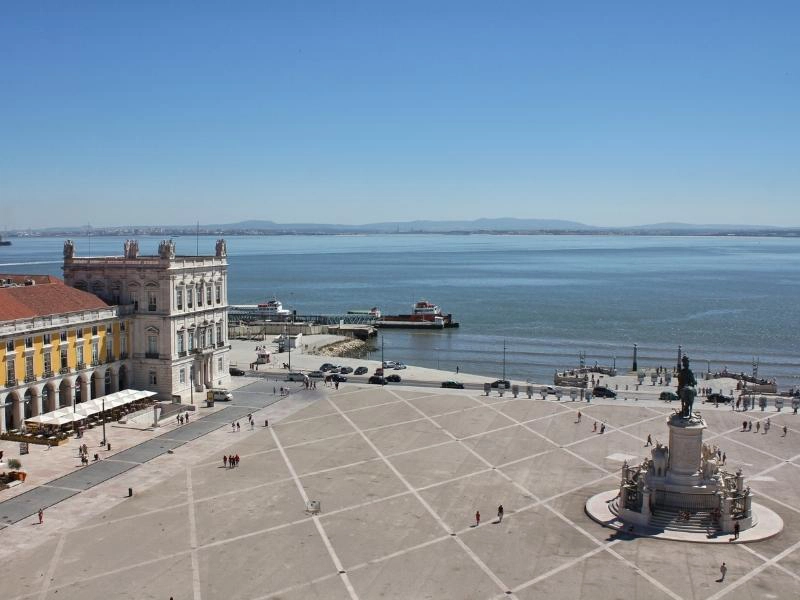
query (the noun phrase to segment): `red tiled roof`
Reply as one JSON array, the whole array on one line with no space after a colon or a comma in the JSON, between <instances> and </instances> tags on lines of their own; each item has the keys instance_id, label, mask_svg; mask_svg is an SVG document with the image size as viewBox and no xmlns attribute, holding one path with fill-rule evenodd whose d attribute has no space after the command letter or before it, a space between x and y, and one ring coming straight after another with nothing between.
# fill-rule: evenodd
<instances>
[{"instance_id":1,"label":"red tiled roof","mask_svg":"<svg viewBox=\"0 0 800 600\"><path fill-rule=\"evenodd\" d=\"M51 276L8 276L0 275L0 279L17 278L37 281L35 285L22 285L7 287L0 287L0 322L89 310L108 308L107 304L95 295L65 285L63 281Z\"/></svg>"}]
</instances>

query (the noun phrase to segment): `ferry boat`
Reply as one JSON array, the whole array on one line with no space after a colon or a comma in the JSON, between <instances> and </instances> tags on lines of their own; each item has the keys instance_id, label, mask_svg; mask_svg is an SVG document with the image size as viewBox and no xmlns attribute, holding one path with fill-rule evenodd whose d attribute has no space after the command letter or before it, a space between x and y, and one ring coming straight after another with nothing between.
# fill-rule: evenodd
<instances>
[{"instance_id":1,"label":"ferry boat","mask_svg":"<svg viewBox=\"0 0 800 600\"><path fill-rule=\"evenodd\" d=\"M455 328L459 326L458 322L454 321L451 314L443 314L439 306L424 300L420 300L414 304L411 314L397 315L384 315L374 323L377 327L388 328L433 329Z\"/></svg>"},{"instance_id":2,"label":"ferry boat","mask_svg":"<svg viewBox=\"0 0 800 600\"><path fill-rule=\"evenodd\" d=\"M8 240L3 239L2 235L0 235L0 246L8 246L12 245L12 241Z\"/></svg>"},{"instance_id":3,"label":"ferry boat","mask_svg":"<svg viewBox=\"0 0 800 600\"><path fill-rule=\"evenodd\" d=\"M271 320L286 320L292 315L292 310L284 309L281 302L275 298L273 298L265 302L257 304L257 308L259 315Z\"/></svg>"},{"instance_id":4,"label":"ferry boat","mask_svg":"<svg viewBox=\"0 0 800 600\"><path fill-rule=\"evenodd\" d=\"M358 309L348 310L347 313L349 315L355 315L376 318L374 319L379 319L381 316L381 312L376 306L368 310L364 309Z\"/></svg>"}]
</instances>

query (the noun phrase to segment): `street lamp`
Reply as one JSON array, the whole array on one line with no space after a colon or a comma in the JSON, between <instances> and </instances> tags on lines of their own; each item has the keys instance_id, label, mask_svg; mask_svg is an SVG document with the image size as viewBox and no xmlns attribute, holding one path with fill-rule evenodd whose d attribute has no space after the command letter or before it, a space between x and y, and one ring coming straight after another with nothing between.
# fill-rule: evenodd
<instances>
[{"instance_id":1,"label":"street lamp","mask_svg":"<svg viewBox=\"0 0 800 600\"><path fill-rule=\"evenodd\" d=\"M503 353L502 374L502 380L505 381L506 379L506 341L504 338L503 345Z\"/></svg>"},{"instance_id":2,"label":"street lamp","mask_svg":"<svg viewBox=\"0 0 800 600\"><path fill-rule=\"evenodd\" d=\"M107 445L106 429L106 425L105 404L105 394L102 398L102 417L103 435L103 439L101 445Z\"/></svg>"}]
</instances>

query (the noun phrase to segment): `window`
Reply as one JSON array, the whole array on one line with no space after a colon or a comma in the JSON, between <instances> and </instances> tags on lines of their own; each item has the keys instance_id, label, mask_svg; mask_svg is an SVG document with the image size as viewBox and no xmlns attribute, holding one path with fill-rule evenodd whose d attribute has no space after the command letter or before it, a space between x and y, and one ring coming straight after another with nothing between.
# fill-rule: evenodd
<instances>
[{"instance_id":1,"label":"window","mask_svg":"<svg viewBox=\"0 0 800 600\"><path fill-rule=\"evenodd\" d=\"M14 352L14 340L9 340L6 342L6 346L7 352Z\"/></svg>"},{"instance_id":2,"label":"window","mask_svg":"<svg viewBox=\"0 0 800 600\"><path fill-rule=\"evenodd\" d=\"M183 291L182 289L178 289L176 293L176 306L178 310L183 310Z\"/></svg>"},{"instance_id":3,"label":"window","mask_svg":"<svg viewBox=\"0 0 800 600\"><path fill-rule=\"evenodd\" d=\"M106 362L111 362L114 360L113 353L113 342L111 338L107 336L105 345L106 349Z\"/></svg>"},{"instance_id":4,"label":"window","mask_svg":"<svg viewBox=\"0 0 800 600\"><path fill-rule=\"evenodd\" d=\"M97 336L98 334L98 327L96 326L92 326L92 334L93 336Z\"/></svg>"},{"instance_id":5,"label":"window","mask_svg":"<svg viewBox=\"0 0 800 600\"><path fill-rule=\"evenodd\" d=\"M120 338L120 348L121 358L125 358L127 353L127 336L123 334Z\"/></svg>"},{"instance_id":6,"label":"window","mask_svg":"<svg viewBox=\"0 0 800 600\"><path fill-rule=\"evenodd\" d=\"M82 339L83 337L83 329L80 329L80 328L76 330L76 335L77 339Z\"/></svg>"},{"instance_id":7,"label":"window","mask_svg":"<svg viewBox=\"0 0 800 600\"><path fill-rule=\"evenodd\" d=\"M7 358L7 382L16 382L15 365L15 360L12 358Z\"/></svg>"},{"instance_id":8,"label":"window","mask_svg":"<svg viewBox=\"0 0 800 600\"><path fill-rule=\"evenodd\" d=\"M76 347L76 352L77 358L78 368L83 368L84 362L84 349L82 344L81 344Z\"/></svg>"},{"instance_id":9,"label":"window","mask_svg":"<svg viewBox=\"0 0 800 600\"><path fill-rule=\"evenodd\" d=\"M186 289L187 297L187 308L193 308L193 289L194 288L190 287Z\"/></svg>"},{"instance_id":10,"label":"window","mask_svg":"<svg viewBox=\"0 0 800 600\"><path fill-rule=\"evenodd\" d=\"M67 350L66 346L61 345L60 348L60 362L59 364L61 369L64 369L68 367L68 363Z\"/></svg>"},{"instance_id":11,"label":"window","mask_svg":"<svg viewBox=\"0 0 800 600\"><path fill-rule=\"evenodd\" d=\"M33 356L27 356L25 359L25 378L26 382L34 381L34 371Z\"/></svg>"},{"instance_id":12,"label":"window","mask_svg":"<svg viewBox=\"0 0 800 600\"><path fill-rule=\"evenodd\" d=\"M48 333L43 335L43 343L46 345L50 345L52 342L52 338L51 334Z\"/></svg>"},{"instance_id":13,"label":"window","mask_svg":"<svg viewBox=\"0 0 800 600\"><path fill-rule=\"evenodd\" d=\"M97 341L93 341L92 344L92 350L91 348L92 356L92 364L95 365L99 363L99 345Z\"/></svg>"},{"instance_id":14,"label":"window","mask_svg":"<svg viewBox=\"0 0 800 600\"><path fill-rule=\"evenodd\" d=\"M148 311L152 312L157 310L157 291L148 291Z\"/></svg>"},{"instance_id":15,"label":"window","mask_svg":"<svg viewBox=\"0 0 800 600\"><path fill-rule=\"evenodd\" d=\"M184 352L185 348L184 347L184 336L183 332L178 332L177 335L177 350L179 354Z\"/></svg>"},{"instance_id":16,"label":"window","mask_svg":"<svg viewBox=\"0 0 800 600\"><path fill-rule=\"evenodd\" d=\"M148 357L158 357L158 336L151 334L147 336L147 351Z\"/></svg>"},{"instance_id":17,"label":"window","mask_svg":"<svg viewBox=\"0 0 800 600\"><path fill-rule=\"evenodd\" d=\"M25 347L28 348L32 348L33 346L33 337L25 337Z\"/></svg>"},{"instance_id":18,"label":"window","mask_svg":"<svg viewBox=\"0 0 800 600\"><path fill-rule=\"evenodd\" d=\"M191 330L188 333L188 350L191 351L194 349L194 345L195 339L194 332L195 331Z\"/></svg>"},{"instance_id":19,"label":"window","mask_svg":"<svg viewBox=\"0 0 800 600\"><path fill-rule=\"evenodd\" d=\"M203 293L202 286L198 285L197 288L197 303L198 307L202 306L203 304Z\"/></svg>"},{"instance_id":20,"label":"window","mask_svg":"<svg viewBox=\"0 0 800 600\"><path fill-rule=\"evenodd\" d=\"M60 341L65 342L67 341L67 331L65 330L60 332Z\"/></svg>"},{"instance_id":21,"label":"window","mask_svg":"<svg viewBox=\"0 0 800 600\"><path fill-rule=\"evenodd\" d=\"M179 383L184 384L186 383L186 370L184 369L180 369L179 372Z\"/></svg>"},{"instance_id":22,"label":"window","mask_svg":"<svg viewBox=\"0 0 800 600\"><path fill-rule=\"evenodd\" d=\"M207 306L212 304L212 289L210 285L206 286L206 302Z\"/></svg>"},{"instance_id":23,"label":"window","mask_svg":"<svg viewBox=\"0 0 800 600\"><path fill-rule=\"evenodd\" d=\"M215 300L217 304L221 303L221 285L216 285L215 288Z\"/></svg>"},{"instance_id":24,"label":"window","mask_svg":"<svg viewBox=\"0 0 800 600\"><path fill-rule=\"evenodd\" d=\"M218 357L218 373L222 373L223 371L223 357Z\"/></svg>"},{"instance_id":25,"label":"window","mask_svg":"<svg viewBox=\"0 0 800 600\"><path fill-rule=\"evenodd\" d=\"M52 355L50 351L45 351L43 357L43 361L44 371L47 377L52 373Z\"/></svg>"},{"instance_id":26,"label":"window","mask_svg":"<svg viewBox=\"0 0 800 600\"><path fill-rule=\"evenodd\" d=\"M126 323L125 321L121 321L120 324L120 331L124 332L125 330L126 332Z\"/></svg>"},{"instance_id":27,"label":"window","mask_svg":"<svg viewBox=\"0 0 800 600\"><path fill-rule=\"evenodd\" d=\"M153 385L157 385L157 376L156 371L149 371L149 384Z\"/></svg>"},{"instance_id":28,"label":"window","mask_svg":"<svg viewBox=\"0 0 800 600\"><path fill-rule=\"evenodd\" d=\"M216 328L216 336L218 345L223 345L224 341L222 330L222 325L217 323Z\"/></svg>"},{"instance_id":29,"label":"window","mask_svg":"<svg viewBox=\"0 0 800 600\"><path fill-rule=\"evenodd\" d=\"M211 330L210 328L206 328L204 332L204 347L208 347L212 345L213 345L212 339L211 336Z\"/></svg>"},{"instance_id":30,"label":"window","mask_svg":"<svg viewBox=\"0 0 800 600\"><path fill-rule=\"evenodd\" d=\"M130 291L130 300L132 305L133 303L134 311L138 311L139 300L138 299L138 292L136 291Z\"/></svg>"}]
</instances>

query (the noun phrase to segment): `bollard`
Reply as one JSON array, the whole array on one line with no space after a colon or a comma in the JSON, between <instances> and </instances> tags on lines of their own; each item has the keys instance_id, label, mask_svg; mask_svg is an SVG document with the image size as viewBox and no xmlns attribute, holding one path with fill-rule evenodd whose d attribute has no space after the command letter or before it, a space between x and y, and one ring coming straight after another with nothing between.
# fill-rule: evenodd
<instances>
[{"instance_id":1,"label":"bollard","mask_svg":"<svg viewBox=\"0 0 800 600\"><path fill-rule=\"evenodd\" d=\"M264 427L268 427L268 420L266 419L265 418Z\"/></svg>"},{"instance_id":2,"label":"bollard","mask_svg":"<svg viewBox=\"0 0 800 600\"><path fill-rule=\"evenodd\" d=\"M128 490L128 497L132 497L133 495L133 491L132 487L129 487Z\"/></svg>"},{"instance_id":3,"label":"bollard","mask_svg":"<svg viewBox=\"0 0 800 600\"><path fill-rule=\"evenodd\" d=\"M107 443L107 451L111 451L111 444L109 443Z\"/></svg>"}]
</instances>

